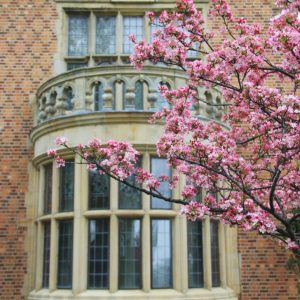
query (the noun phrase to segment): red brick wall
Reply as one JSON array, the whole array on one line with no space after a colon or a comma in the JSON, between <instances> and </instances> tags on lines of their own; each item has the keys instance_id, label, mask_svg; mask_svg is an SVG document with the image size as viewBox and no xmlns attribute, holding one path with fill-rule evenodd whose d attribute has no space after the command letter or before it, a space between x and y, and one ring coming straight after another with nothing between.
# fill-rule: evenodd
<instances>
[{"instance_id":1,"label":"red brick wall","mask_svg":"<svg viewBox=\"0 0 300 300\"><path fill-rule=\"evenodd\" d=\"M6 300L21 299L21 292L26 272L27 255L24 246L26 227L25 195L28 188L28 176L27 171L28 163L32 156L28 136L29 132L32 127L32 120L29 96L35 93L38 86L52 74L53 62L53 54L56 48L55 25L56 13L53 0L0 0L0 134L0 163L1 169L0 192L0 300Z\"/></svg>"}]
</instances>

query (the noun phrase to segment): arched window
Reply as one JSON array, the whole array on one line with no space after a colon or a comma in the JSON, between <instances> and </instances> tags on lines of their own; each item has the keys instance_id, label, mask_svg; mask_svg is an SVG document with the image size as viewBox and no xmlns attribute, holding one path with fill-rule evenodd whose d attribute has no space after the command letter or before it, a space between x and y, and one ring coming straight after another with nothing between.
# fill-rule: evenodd
<instances>
[{"instance_id":1,"label":"arched window","mask_svg":"<svg viewBox=\"0 0 300 300\"><path fill-rule=\"evenodd\" d=\"M144 96L144 86L143 82L139 80L135 84L135 91L134 89L135 95L134 104L135 110L142 110L144 105L143 106Z\"/></svg>"},{"instance_id":2,"label":"arched window","mask_svg":"<svg viewBox=\"0 0 300 300\"><path fill-rule=\"evenodd\" d=\"M170 108L170 105L163 96L160 92L158 89L157 95L156 107L158 111L160 111L164 108ZM167 82L163 82L162 80L159 84L158 88L159 89L160 86L166 86L169 91L171 88L170 84Z\"/></svg>"},{"instance_id":3,"label":"arched window","mask_svg":"<svg viewBox=\"0 0 300 300\"><path fill-rule=\"evenodd\" d=\"M100 82L96 84L94 88L94 109L95 111L99 111L103 110L103 95L104 91L103 88L103 84Z\"/></svg>"}]
</instances>

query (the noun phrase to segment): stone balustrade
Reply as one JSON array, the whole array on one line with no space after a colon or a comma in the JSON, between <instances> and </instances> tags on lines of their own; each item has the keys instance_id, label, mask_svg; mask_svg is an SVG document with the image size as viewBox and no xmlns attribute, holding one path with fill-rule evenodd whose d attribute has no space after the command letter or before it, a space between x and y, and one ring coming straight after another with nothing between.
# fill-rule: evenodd
<instances>
[{"instance_id":1,"label":"stone balustrade","mask_svg":"<svg viewBox=\"0 0 300 300\"><path fill-rule=\"evenodd\" d=\"M72 115L84 114L97 111L101 112L120 111L158 111L163 107L168 105L159 92L159 86L163 84L170 89L174 89L185 84L186 79L181 71L171 68L160 66L145 66L141 72L134 69L129 65L107 65L88 68L78 69L66 72L50 79L40 86L37 92L33 110L35 112L35 125L39 124L51 119ZM222 106L212 106L204 103L221 104L222 100L220 93L216 89L206 90L199 87L199 98L204 100L205 103L200 102L193 105L192 110L200 117L207 119L214 119L221 121L224 110Z\"/></svg>"}]
</instances>

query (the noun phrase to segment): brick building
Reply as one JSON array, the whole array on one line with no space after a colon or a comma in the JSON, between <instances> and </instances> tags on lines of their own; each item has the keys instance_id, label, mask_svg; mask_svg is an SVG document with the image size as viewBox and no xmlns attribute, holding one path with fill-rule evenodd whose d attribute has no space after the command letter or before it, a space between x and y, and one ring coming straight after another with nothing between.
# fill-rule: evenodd
<instances>
[{"instance_id":1,"label":"brick building","mask_svg":"<svg viewBox=\"0 0 300 300\"><path fill-rule=\"evenodd\" d=\"M177 213L179 208L131 191L113 181L88 173L83 165L73 164L62 170L56 169L46 155L46 150L53 145L54 137L61 135L67 136L73 143L86 142L90 137L99 136L104 141L112 138L131 141L143 154L141 164L154 172L168 172L164 159L155 157L155 143L161 131L161 125L148 125L147 121L152 112L166 105L156 89L161 83L172 88L184 83L183 73L161 66L146 66L141 73L136 71L128 64L128 57L132 47L127 40L128 33L133 32L139 37L150 39L151 29L144 14L148 10L172 9L173 0L0 0L0 58L1 144L0 259L0 299L212 299L296 299L296 277L285 269L286 255L276 244L253 233L244 233L207 220L202 223L189 223ZM275 12L273 2L268 0L232 1L234 13L258 21L266 21ZM222 117L222 111L212 112L203 106L194 111L205 119ZM217 90L203 91L203 97L221 101ZM207 0L196 2L206 16L209 5ZM64 158L79 162L79 158L63 151Z\"/></svg>"}]
</instances>

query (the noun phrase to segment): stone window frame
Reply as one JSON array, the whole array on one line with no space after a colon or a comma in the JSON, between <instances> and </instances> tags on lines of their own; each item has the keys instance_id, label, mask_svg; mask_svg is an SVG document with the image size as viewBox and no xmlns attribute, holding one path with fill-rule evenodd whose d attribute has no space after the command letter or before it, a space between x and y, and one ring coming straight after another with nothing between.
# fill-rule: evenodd
<instances>
[{"instance_id":1,"label":"stone window frame","mask_svg":"<svg viewBox=\"0 0 300 300\"><path fill-rule=\"evenodd\" d=\"M58 39L57 50L54 60L54 73L57 74L67 71L67 64L77 63L80 64L86 63L88 67L95 67L101 61L119 64L129 64L129 54L122 51L123 45L123 16L143 16L144 20L144 39L149 43L151 36L151 27L149 23L149 19L145 14L146 11L154 11L158 13L165 9L173 9L175 1L169 0L88 0L84 1L70 0L56 0L58 10L58 18L56 26L56 34ZM81 57L72 57L68 56L68 14L89 14L88 55ZM116 16L116 54L96 54L96 15L109 16ZM196 5L203 11L204 20L206 18L209 7L209 0L196 1ZM195 58L194 54L191 59Z\"/></svg>"},{"instance_id":2,"label":"stone window frame","mask_svg":"<svg viewBox=\"0 0 300 300\"><path fill-rule=\"evenodd\" d=\"M44 166L48 163L40 165L39 184L38 215L36 220L37 230L36 282L35 291L42 291L55 292L58 296L67 293L74 296L79 294L86 295L91 293L98 296L105 295L115 297L117 292L121 297L133 292L141 297L158 293L169 293L171 298L177 293L194 295L205 290L211 290L227 287L226 280L226 253L228 246L225 240L227 227L219 223L220 287L212 288L211 259L210 221L207 217L203 222L202 230L203 246L203 256L204 288L188 288L187 237L187 222L185 217L179 214L180 206L173 203L171 210L161 209L151 209L150 197L144 194L142 196L142 209L118 209L118 183L111 178L110 185L110 209L88 210L88 172L85 165L79 164L82 160L76 156L74 184L74 212L59 212L59 171L53 163L52 205L53 209L50 214L44 215L43 210L43 201L45 178ZM135 290L118 290L118 218L141 218L142 238L142 288ZM88 219L102 218L110 218L110 255L109 278L109 290L98 289L94 290L87 289L88 235ZM173 287L169 289L151 289L151 248L144 245L151 245L151 219L171 219L172 233L172 275ZM58 225L60 220L73 220L74 231L73 240L73 281L71 290L63 290L57 289L57 262L58 240ZM46 221L51 223L50 253L50 264L49 289L42 288L43 258L44 225ZM151 158L156 155L151 152L143 152L142 168L150 170ZM173 191L173 196L178 197L180 193L179 187ZM81 257L80 261L74 257Z\"/></svg>"}]
</instances>

